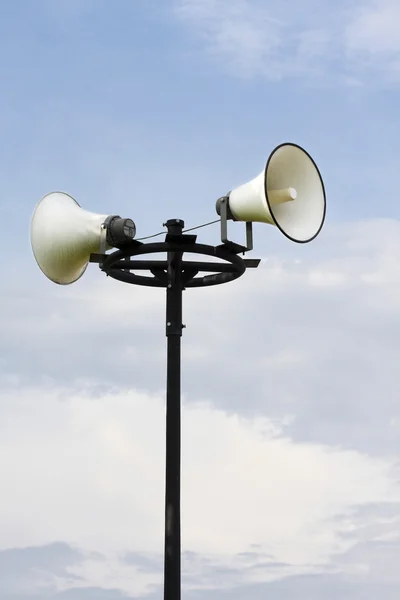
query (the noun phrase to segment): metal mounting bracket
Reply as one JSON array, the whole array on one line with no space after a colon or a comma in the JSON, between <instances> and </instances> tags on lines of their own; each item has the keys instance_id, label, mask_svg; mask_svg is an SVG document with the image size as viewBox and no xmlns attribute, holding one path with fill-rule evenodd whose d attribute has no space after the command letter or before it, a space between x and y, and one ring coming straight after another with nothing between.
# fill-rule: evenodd
<instances>
[{"instance_id":1,"label":"metal mounting bracket","mask_svg":"<svg viewBox=\"0 0 400 600\"><path fill-rule=\"evenodd\" d=\"M221 224L221 243L237 253L243 253L253 250L253 231L252 222L246 222L246 246L240 245L228 239L228 220L234 220L229 214L229 197L226 196L219 199L218 203L220 212Z\"/></svg>"}]
</instances>

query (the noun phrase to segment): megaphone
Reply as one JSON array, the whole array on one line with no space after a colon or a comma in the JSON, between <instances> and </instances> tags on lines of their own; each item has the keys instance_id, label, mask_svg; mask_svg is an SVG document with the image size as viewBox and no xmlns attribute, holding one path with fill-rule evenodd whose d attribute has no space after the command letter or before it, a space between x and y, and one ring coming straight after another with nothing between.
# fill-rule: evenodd
<instances>
[{"instance_id":1,"label":"megaphone","mask_svg":"<svg viewBox=\"0 0 400 600\"><path fill-rule=\"evenodd\" d=\"M75 199L65 193L59 192L52 192L41 199L34 212L31 224L31 243L34 256L38 265L44 274L54 283L65 285L75 282L82 276L86 269L92 253L99 253L103 239L105 249L120 246L130 241L135 237L136 229L134 222L130 219L122 219L116 215L105 215L93 213L82 209Z\"/></svg>"},{"instance_id":2,"label":"megaphone","mask_svg":"<svg viewBox=\"0 0 400 600\"><path fill-rule=\"evenodd\" d=\"M276 147L270 155L264 169L256 178L234 189L227 195L228 205L228 218L238 221L267 223L277 226L283 234L293 241L300 243L305 243L310 241L318 235L324 223L326 211L326 195L321 175L312 157L301 147L292 143L285 143ZM220 199L217 203L217 213L220 214Z\"/></svg>"}]
</instances>

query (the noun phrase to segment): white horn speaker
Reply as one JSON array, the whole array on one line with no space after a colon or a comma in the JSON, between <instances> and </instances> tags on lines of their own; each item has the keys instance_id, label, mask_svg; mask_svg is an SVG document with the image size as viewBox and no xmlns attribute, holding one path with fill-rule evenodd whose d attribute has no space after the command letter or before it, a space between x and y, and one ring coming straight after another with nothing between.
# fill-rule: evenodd
<instances>
[{"instance_id":1,"label":"white horn speaker","mask_svg":"<svg viewBox=\"0 0 400 600\"><path fill-rule=\"evenodd\" d=\"M229 209L232 218L239 221L268 223L277 226L283 234L293 241L301 243L309 242L318 235L324 223L326 211L326 198L324 186L320 173L312 157L300 146L290 143L285 143L276 147L270 155L263 172L251 181L232 190L228 195Z\"/></svg>"},{"instance_id":2,"label":"white horn speaker","mask_svg":"<svg viewBox=\"0 0 400 600\"><path fill-rule=\"evenodd\" d=\"M118 216L97 214L84 210L70 195L60 192L53 192L43 197L35 209L31 224L31 243L34 256L41 270L49 279L55 283L64 285L73 283L81 277L86 270L91 254L100 252L102 235L105 236L106 248L116 247L133 239L136 232L135 223L130 219L122 219Z\"/></svg>"}]
</instances>

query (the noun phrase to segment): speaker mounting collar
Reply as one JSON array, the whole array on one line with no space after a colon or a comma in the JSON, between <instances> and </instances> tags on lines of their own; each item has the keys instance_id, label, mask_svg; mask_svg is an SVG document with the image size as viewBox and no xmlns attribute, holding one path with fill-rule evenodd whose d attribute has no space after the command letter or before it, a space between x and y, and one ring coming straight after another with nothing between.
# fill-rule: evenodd
<instances>
[{"instance_id":1,"label":"speaker mounting collar","mask_svg":"<svg viewBox=\"0 0 400 600\"><path fill-rule=\"evenodd\" d=\"M164 242L148 243L132 242L109 254L92 254L89 262L98 263L100 268L106 275L123 282L143 286L168 288L168 260L150 260L134 259L134 257L151 254L167 253L168 257L175 253L201 255L216 258L224 262L210 261L197 261L181 260L181 276L182 288L206 287L229 282L238 278L245 272L246 268L256 268L260 264L260 259L245 259L237 255L247 249L234 243L226 243L215 247L195 242L198 236L175 233L167 233ZM149 271L152 276L138 274L134 271ZM204 275L198 276L199 273L208 273Z\"/></svg>"}]
</instances>

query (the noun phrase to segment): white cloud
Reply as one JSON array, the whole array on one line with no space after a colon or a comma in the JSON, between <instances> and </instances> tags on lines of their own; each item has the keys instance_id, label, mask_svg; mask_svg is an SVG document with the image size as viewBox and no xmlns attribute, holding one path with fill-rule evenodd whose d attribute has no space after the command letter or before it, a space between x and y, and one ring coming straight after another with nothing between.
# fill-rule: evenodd
<instances>
[{"instance_id":1,"label":"white cloud","mask_svg":"<svg viewBox=\"0 0 400 600\"><path fill-rule=\"evenodd\" d=\"M360 6L353 18L346 31L348 48L357 52L363 52L367 56L372 57L377 54L381 61L390 56L400 58L400 39L398 33L398 25L400 18L400 6L397 0L373 0Z\"/></svg>"},{"instance_id":2,"label":"white cloud","mask_svg":"<svg viewBox=\"0 0 400 600\"><path fill-rule=\"evenodd\" d=\"M194 27L203 39L212 55L227 62L229 68L242 75L249 76L262 72L271 78L297 74L312 69L314 58L319 56L329 41L325 31L311 25L302 29L293 30L284 10L274 10L265 2L242 0L227 1L223 0L181 0L177 5L177 13L180 19Z\"/></svg>"},{"instance_id":3,"label":"white cloud","mask_svg":"<svg viewBox=\"0 0 400 600\"><path fill-rule=\"evenodd\" d=\"M186 586L237 585L326 569L362 575L368 565L368 541L389 533L370 526L388 503L399 501L398 476L398 386L400 297L399 222L382 220L330 227L312 249L289 246L287 258L268 257L261 268L225 287L185 291L184 314L187 325L183 342L184 417L183 534L184 548L196 554L184 566ZM37 271L37 286L24 285L23 294L9 286L0 299L4 323L1 341L2 380L0 436L3 485L0 525L3 548L66 541L88 552L95 550L105 553L105 562L89 556L73 573L84 577L86 585L114 587L140 593L161 581L158 565L146 574L121 559L123 551L145 552L152 557L162 555L164 452L164 292L156 290L137 289L106 279L95 269L73 287L51 286ZM361 532L355 513L371 503L378 508L360 519L369 525L368 533ZM350 551L362 540L364 551Z\"/></svg>"},{"instance_id":4,"label":"white cloud","mask_svg":"<svg viewBox=\"0 0 400 600\"><path fill-rule=\"evenodd\" d=\"M326 79L334 74L349 84L358 84L362 81L365 67L372 67L386 79L400 74L400 44L397 28L400 8L396 0L365 1L359 0L351 4L344 2L304 0L295 3L286 1L278 3L258 0L176 0L176 14L203 42L208 52L236 75L244 76L263 75L271 79L280 79L286 77L308 76Z\"/></svg>"},{"instance_id":5,"label":"white cloud","mask_svg":"<svg viewBox=\"0 0 400 600\"><path fill-rule=\"evenodd\" d=\"M164 411L162 398L132 391L97 397L54 388L8 390L0 395L2 409L0 470L2 474L1 544L3 548L41 544L62 540L89 551L101 552L108 558L105 565L90 557L79 567L69 569L72 574L84 576L87 584L114 587L134 593L144 592L147 584L159 582L159 572L132 576L135 568L130 568L117 557L129 550L157 555L162 553L164 454ZM261 417L245 418L202 404L185 404L183 415L183 545L185 550L207 557L218 567L238 568L237 581L243 583L279 578L285 572L253 568L266 560L261 555L272 555L274 561L288 563L286 574L308 572L311 564L323 566L334 552L343 551L353 543L339 537L348 526L333 518L360 504L400 500L400 493L391 461L320 445L293 442L277 423ZM257 556L251 559L252 571L242 569L249 559L237 555L251 550L254 544L258 545ZM201 562L188 568L200 577ZM220 585L230 585L231 578L220 578Z\"/></svg>"}]
</instances>

